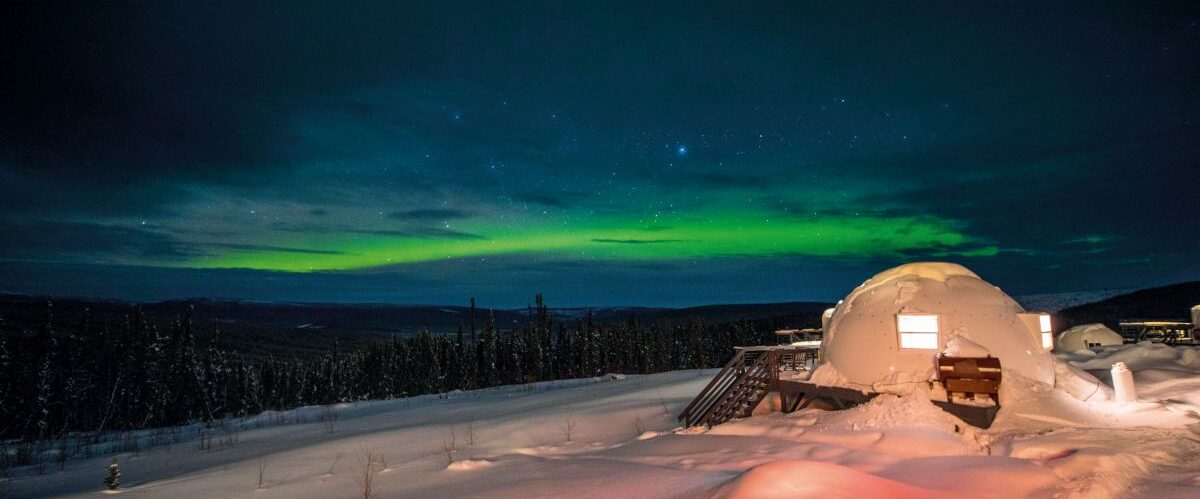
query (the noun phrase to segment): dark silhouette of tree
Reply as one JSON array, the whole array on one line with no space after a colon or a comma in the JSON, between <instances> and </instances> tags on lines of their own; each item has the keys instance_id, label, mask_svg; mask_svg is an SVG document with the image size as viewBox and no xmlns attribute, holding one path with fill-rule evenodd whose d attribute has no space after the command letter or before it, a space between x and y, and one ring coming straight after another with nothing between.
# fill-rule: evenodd
<instances>
[{"instance_id":1,"label":"dark silhouette of tree","mask_svg":"<svg viewBox=\"0 0 1200 499\"><path fill-rule=\"evenodd\" d=\"M25 330L0 323L0 439L42 440L60 438L68 432L120 431L201 422L299 406L408 396L565 378L598 376L607 372L644 373L719 366L728 359L735 344L766 344L774 339L747 321L712 325L699 320L647 324L634 317L610 323L598 322L590 311L581 320L555 320L539 293L524 322L500 326L490 310L478 335L474 299L465 325L449 336L425 331L345 349L335 336L325 351L305 356L269 353L252 359L222 346L217 328L196 328L190 306L161 333L137 306L115 325L94 323L87 309L74 320L57 321L54 306L47 301L36 325Z\"/></svg>"}]
</instances>

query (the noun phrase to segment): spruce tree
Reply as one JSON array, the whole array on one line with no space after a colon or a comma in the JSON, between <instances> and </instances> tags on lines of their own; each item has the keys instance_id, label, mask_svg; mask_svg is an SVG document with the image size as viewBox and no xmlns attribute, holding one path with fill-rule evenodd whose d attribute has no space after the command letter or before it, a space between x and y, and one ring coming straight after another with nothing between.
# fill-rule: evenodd
<instances>
[{"instance_id":1,"label":"spruce tree","mask_svg":"<svg viewBox=\"0 0 1200 499\"><path fill-rule=\"evenodd\" d=\"M47 300L45 321L38 331L36 341L36 349L37 359L35 364L36 374L34 380L34 409L31 415L31 421L38 439L47 438L52 416L52 407L57 401L55 390L56 385L56 358L58 354L58 345L52 329L53 305Z\"/></svg>"},{"instance_id":2,"label":"spruce tree","mask_svg":"<svg viewBox=\"0 0 1200 499\"><path fill-rule=\"evenodd\" d=\"M0 437L8 435L9 427L15 418L15 414L13 408L9 406L10 398L12 391L12 383L17 379L17 373L12 368L11 355L9 352L7 333L0 329Z\"/></svg>"},{"instance_id":3,"label":"spruce tree","mask_svg":"<svg viewBox=\"0 0 1200 499\"><path fill-rule=\"evenodd\" d=\"M500 383L498 375L497 340L495 317L493 312L489 312L489 315L484 327L483 336L479 345L480 353L479 357L480 367L480 374L484 387L496 386Z\"/></svg>"},{"instance_id":4,"label":"spruce tree","mask_svg":"<svg viewBox=\"0 0 1200 499\"><path fill-rule=\"evenodd\" d=\"M476 320L476 307L475 298L471 296L470 301L470 311L469 315L470 323L470 339L472 343L476 343L478 338L477 339Z\"/></svg>"},{"instance_id":5,"label":"spruce tree","mask_svg":"<svg viewBox=\"0 0 1200 499\"><path fill-rule=\"evenodd\" d=\"M119 488L121 476L118 463L114 458L108 467L108 473L103 482L109 490L115 490Z\"/></svg>"}]
</instances>

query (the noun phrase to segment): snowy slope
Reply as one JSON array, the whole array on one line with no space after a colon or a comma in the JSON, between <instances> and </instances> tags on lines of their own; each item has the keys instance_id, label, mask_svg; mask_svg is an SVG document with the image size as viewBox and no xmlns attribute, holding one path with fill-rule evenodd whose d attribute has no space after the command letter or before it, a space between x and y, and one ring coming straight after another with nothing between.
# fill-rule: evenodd
<instances>
[{"instance_id":1,"label":"snowy slope","mask_svg":"<svg viewBox=\"0 0 1200 499\"><path fill-rule=\"evenodd\" d=\"M375 479L377 497L930 497L1200 497L1200 441L1196 434L1200 364L1196 349L1163 350L1161 345L1135 345L1067 358L1084 368L1106 367L1111 359L1127 360L1135 370L1143 403L1121 408L1106 400L1107 389L1062 363L1063 377L1077 384L1014 398L987 432L966 426L923 400L921 391L902 397L883 395L865 405L845 411L806 410L788 415L769 413L706 429L675 430L674 416L716 371L680 371L660 374L571 381L339 406L333 433L327 435L318 406L244 420L236 443L200 452L193 440L117 456L124 478L123 497L362 498L355 476L366 447L386 457ZM69 462L61 473L52 465L39 477L29 468L14 470L6 493L23 497L86 497L99 493L109 457ZM259 463L263 465L264 489L258 489ZM457 447L448 466L446 448Z\"/></svg>"}]
</instances>

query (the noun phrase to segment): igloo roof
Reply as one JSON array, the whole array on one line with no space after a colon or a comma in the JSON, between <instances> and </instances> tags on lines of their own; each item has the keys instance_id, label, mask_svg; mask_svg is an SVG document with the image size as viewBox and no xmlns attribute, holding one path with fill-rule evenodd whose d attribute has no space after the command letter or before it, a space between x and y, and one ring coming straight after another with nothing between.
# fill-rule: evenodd
<instances>
[{"instance_id":1,"label":"igloo roof","mask_svg":"<svg viewBox=\"0 0 1200 499\"><path fill-rule=\"evenodd\" d=\"M1049 355L1042 347L1038 332L1032 331L1023 308L997 287L988 283L962 265L940 262L921 262L902 265L879 273L855 289L835 307L823 339L824 358L845 380L857 385L885 385L891 383L924 382L932 375L936 355L954 338L964 339L955 344L974 344L1000 359L1004 369L1041 382L1053 383L1053 364ZM900 316L936 316L936 336L922 336L925 348L908 348L902 346L897 324Z\"/></svg>"}]
</instances>

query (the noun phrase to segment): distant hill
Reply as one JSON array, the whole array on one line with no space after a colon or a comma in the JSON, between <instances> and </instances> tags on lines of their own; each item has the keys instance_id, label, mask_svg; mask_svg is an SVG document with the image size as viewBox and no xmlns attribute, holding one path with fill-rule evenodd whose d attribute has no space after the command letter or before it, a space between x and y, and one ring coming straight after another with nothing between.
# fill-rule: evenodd
<instances>
[{"instance_id":1,"label":"distant hill","mask_svg":"<svg viewBox=\"0 0 1200 499\"><path fill-rule=\"evenodd\" d=\"M1200 304L1200 280L1146 289L1116 296L1095 302L1066 308L1056 314L1056 329L1063 330L1078 324L1102 323L1117 331L1118 322L1136 320L1167 320L1190 321L1190 307Z\"/></svg>"},{"instance_id":2,"label":"distant hill","mask_svg":"<svg viewBox=\"0 0 1200 499\"><path fill-rule=\"evenodd\" d=\"M220 343L249 355L270 353L299 355L327 351L335 340L347 346L414 334L425 328L438 334L456 331L459 323L468 324L469 307L338 304L269 303L245 301L195 299L145 303L72 298L52 298L54 325L76 325L83 320L83 312L86 308L95 327L121 328L125 320L139 308L150 323L162 329L186 314L191 306L193 322L200 331L220 330ZM18 295L0 295L0 329L28 329L45 322L47 298ZM524 320L524 312L497 310L495 316L500 327L517 320ZM478 323L481 328L489 311L478 310Z\"/></svg>"},{"instance_id":3,"label":"distant hill","mask_svg":"<svg viewBox=\"0 0 1200 499\"><path fill-rule=\"evenodd\" d=\"M465 329L470 321L470 307L434 305L272 303L234 300L192 299L145 303L75 298L52 298L53 324L74 326L82 321L86 308L95 327L121 328L125 320L139 308L150 323L164 329L191 310L193 322L200 331L220 330L220 344L252 356L269 353L304 355L328 350L335 338L341 345L349 346L411 335L425 329L438 334L453 334L461 324ZM646 322L680 322L695 318L712 323L747 320L762 328L812 327L819 324L820 313L832 304L808 302L717 305L681 308L600 307L550 309L554 322L572 322L583 319L590 312L596 322L613 322L634 318ZM14 330L33 329L45 321L47 297L0 294L0 329ZM475 324L481 329L489 314L494 314L499 330L509 330L513 324L528 320L528 309L495 309L478 308Z\"/></svg>"},{"instance_id":4,"label":"distant hill","mask_svg":"<svg viewBox=\"0 0 1200 499\"><path fill-rule=\"evenodd\" d=\"M148 316L164 320L173 320L184 315L191 306L193 322L306 330L353 330L361 332L391 334L410 334L423 330L445 333L456 331L459 325L468 325L470 318L470 307L445 305L340 304L281 303L228 300L194 299L144 303L73 298L51 298L20 295L0 295L0 319L19 324L33 324L43 320L47 300L52 301L55 315L60 319L80 315L86 307L96 322L121 320L137 306ZM551 318L562 321L581 320L590 312L594 320L604 322L632 319L677 321L696 318L714 322L766 319L803 322L809 325L818 323L821 312L833 304L817 302L785 302L787 303L710 305L684 308L621 307L575 308L550 308ZM489 309L477 308L476 322L480 327L491 312L502 330L506 325L528 320L528 309Z\"/></svg>"},{"instance_id":5,"label":"distant hill","mask_svg":"<svg viewBox=\"0 0 1200 499\"><path fill-rule=\"evenodd\" d=\"M783 302L762 304L733 304L711 305L681 308L608 307L591 309L594 319L603 322L622 320L633 317L646 320L681 321L696 318L712 322L726 322L740 320L760 321L769 320L778 323L782 327L811 327L819 324L821 313L834 304L821 302ZM565 317L586 315L588 309L555 309L551 310Z\"/></svg>"},{"instance_id":6,"label":"distant hill","mask_svg":"<svg viewBox=\"0 0 1200 499\"><path fill-rule=\"evenodd\" d=\"M87 308L96 327L122 328L126 317L139 307L152 324L164 328L191 309L193 321L201 331L221 330L220 343L252 356L269 353L304 354L327 351L334 340L346 346L410 335L425 329L438 334L451 334L469 323L470 308L462 306L430 305L276 303L230 300L194 299L146 303L74 298L53 298L54 324L77 325ZM1101 322L1115 328L1120 320L1149 319L1169 319L1188 320L1190 307L1200 303L1200 280L1121 294L1121 289L1019 296L1017 300L1029 310L1056 311L1056 327L1060 330L1079 324ZM644 322L680 322L695 318L715 324L747 319L760 329L818 327L822 311L834 304L817 302L788 302L784 303L711 305L683 308L622 307L572 308L550 308L554 322L574 322L592 314L593 320L603 323L634 319ZM0 329L13 330L32 329L45 320L47 297L0 294ZM501 331L528 319L528 310L523 308L491 310ZM482 307L477 310L476 324L481 328L490 311ZM1078 304L1098 297L1104 298L1090 303Z\"/></svg>"},{"instance_id":7,"label":"distant hill","mask_svg":"<svg viewBox=\"0 0 1200 499\"><path fill-rule=\"evenodd\" d=\"M1014 300L1021 304L1027 311L1049 312L1054 313L1067 308L1099 301L1115 296L1137 291L1137 288L1112 288L1108 289L1083 291L1033 294L1013 296Z\"/></svg>"}]
</instances>

